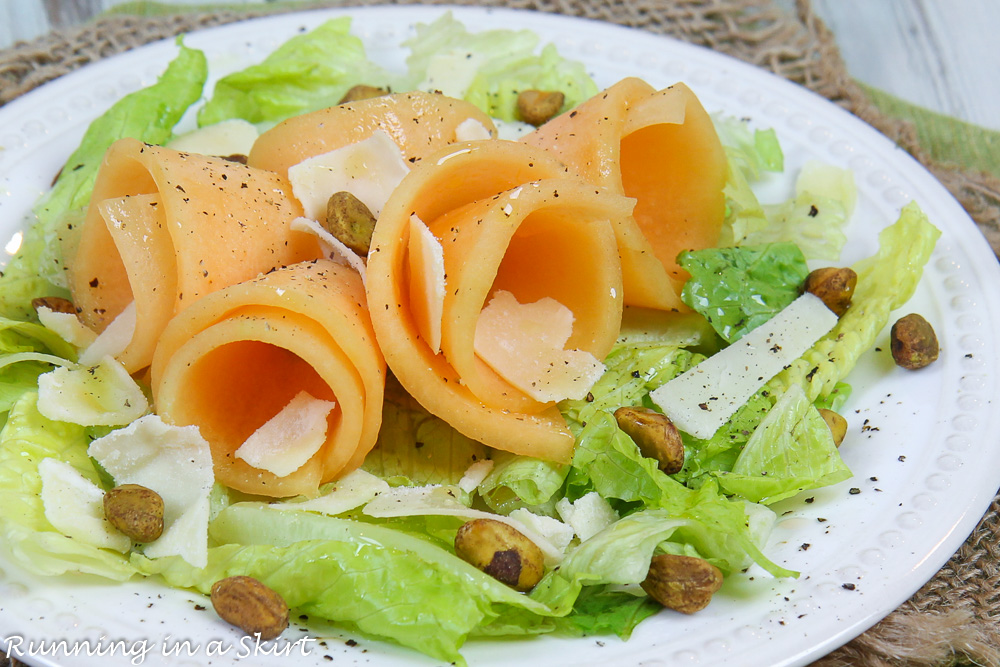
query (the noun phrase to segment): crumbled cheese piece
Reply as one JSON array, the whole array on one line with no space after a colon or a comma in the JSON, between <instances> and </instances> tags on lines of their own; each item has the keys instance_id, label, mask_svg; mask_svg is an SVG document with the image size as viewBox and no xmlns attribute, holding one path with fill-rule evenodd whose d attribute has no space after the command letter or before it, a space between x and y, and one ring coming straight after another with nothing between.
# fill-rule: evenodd
<instances>
[{"instance_id":1,"label":"crumbled cheese piece","mask_svg":"<svg viewBox=\"0 0 1000 667\"><path fill-rule=\"evenodd\" d=\"M390 487L384 480L363 470L358 469L348 474L336 481L331 489L319 497L302 502L283 501L271 503L271 507L283 510L300 510L311 511L329 515L338 515L356 508L369 502L381 493L388 491Z\"/></svg>"},{"instance_id":2,"label":"crumbled cheese piece","mask_svg":"<svg viewBox=\"0 0 1000 667\"><path fill-rule=\"evenodd\" d=\"M148 410L148 403L144 393L121 364L108 355L95 365L90 367L58 368L38 377L38 411L49 419L89 426L101 425L112 426L127 424L142 416Z\"/></svg>"},{"instance_id":3,"label":"crumbled cheese piece","mask_svg":"<svg viewBox=\"0 0 1000 667\"><path fill-rule=\"evenodd\" d=\"M410 277L409 284L410 306L417 330L434 354L439 354L441 347L443 314L446 283L443 248L440 242L415 213L410 218L408 253Z\"/></svg>"},{"instance_id":4,"label":"crumbled cheese piece","mask_svg":"<svg viewBox=\"0 0 1000 667\"><path fill-rule=\"evenodd\" d=\"M145 546L144 554L151 558L177 555L196 568L207 565L208 525L210 509L209 495L215 481L210 448L195 426L178 427L166 424L156 415L147 415L122 428L92 442L87 452L114 478L116 484L139 484L157 492L164 500L164 529L161 537Z\"/></svg>"},{"instance_id":5,"label":"crumbled cheese piece","mask_svg":"<svg viewBox=\"0 0 1000 667\"><path fill-rule=\"evenodd\" d=\"M116 357L121 355L132 341L136 326L136 306L134 301L129 303L79 356L79 363L85 365L94 365L105 356Z\"/></svg>"},{"instance_id":6,"label":"crumbled cheese piece","mask_svg":"<svg viewBox=\"0 0 1000 667\"><path fill-rule=\"evenodd\" d=\"M619 519L618 515L608 502L596 492L591 492L571 503L568 499L564 498L557 502L556 510L562 519L571 526L581 541L585 541L603 530Z\"/></svg>"},{"instance_id":7,"label":"crumbled cheese piece","mask_svg":"<svg viewBox=\"0 0 1000 667\"><path fill-rule=\"evenodd\" d=\"M409 172L409 166L404 159L399 147L385 131L377 130L369 138L305 160L289 168L288 175L294 195L303 206L305 217L314 220L326 219L328 199L335 193L345 191L350 193L367 206L371 213L377 218L386 201L399 183Z\"/></svg>"},{"instance_id":8,"label":"crumbled cheese piece","mask_svg":"<svg viewBox=\"0 0 1000 667\"><path fill-rule=\"evenodd\" d=\"M468 493L472 493L483 481L493 469L493 460L484 459L475 462L469 466L458 483L459 488Z\"/></svg>"},{"instance_id":9,"label":"crumbled cheese piece","mask_svg":"<svg viewBox=\"0 0 1000 667\"><path fill-rule=\"evenodd\" d=\"M112 526L105 517L103 503L104 491L85 477L71 465L56 458L45 458L40 462L38 469L41 481L40 497L43 504L45 517L60 533L95 547L112 549L123 553L130 550L131 540Z\"/></svg>"},{"instance_id":10,"label":"crumbled cheese piece","mask_svg":"<svg viewBox=\"0 0 1000 667\"><path fill-rule=\"evenodd\" d=\"M509 383L539 401L544 402L583 398L604 372L604 365L587 351L563 349L571 334L574 317L572 311L553 299L547 297L531 304L520 304L510 292L498 291L480 314L475 331L474 348L477 355Z\"/></svg>"},{"instance_id":11,"label":"crumbled cheese piece","mask_svg":"<svg viewBox=\"0 0 1000 667\"><path fill-rule=\"evenodd\" d=\"M505 140L515 141L537 129L530 124L519 121L506 121L494 118L493 121L497 129L497 138Z\"/></svg>"},{"instance_id":12,"label":"crumbled cheese piece","mask_svg":"<svg viewBox=\"0 0 1000 667\"><path fill-rule=\"evenodd\" d=\"M536 533L543 536L556 548L565 553L574 536L575 532L570 525L551 517L535 514L524 508L519 508L510 512L509 517L520 522Z\"/></svg>"},{"instance_id":13,"label":"crumbled cheese piece","mask_svg":"<svg viewBox=\"0 0 1000 667\"><path fill-rule=\"evenodd\" d=\"M64 340L78 348L85 348L92 344L97 336L95 332L82 323L75 313L58 312L41 305L37 310L39 320L42 325L59 336Z\"/></svg>"},{"instance_id":14,"label":"crumbled cheese piece","mask_svg":"<svg viewBox=\"0 0 1000 667\"><path fill-rule=\"evenodd\" d=\"M304 217L296 217L289 226L291 230L314 234L319 239L321 248L327 258L339 264L349 266L359 273L364 283L366 279L366 263L364 259L315 221Z\"/></svg>"},{"instance_id":15,"label":"crumbled cheese piece","mask_svg":"<svg viewBox=\"0 0 1000 667\"><path fill-rule=\"evenodd\" d=\"M477 120L472 118L468 118L457 126L455 132L455 137L457 141L487 140L492 137L490 130Z\"/></svg>"},{"instance_id":16,"label":"crumbled cheese piece","mask_svg":"<svg viewBox=\"0 0 1000 667\"><path fill-rule=\"evenodd\" d=\"M170 141L166 147L179 151L205 155L226 157L234 155L248 155L259 134L255 125L243 119L229 119L188 132Z\"/></svg>"},{"instance_id":17,"label":"crumbled cheese piece","mask_svg":"<svg viewBox=\"0 0 1000 667\"><path fill-rule=\"evenodd\" d=\"M521 522L506 516L469 508L458 499L458 492L452 487L436 485L419 487L396 487L380 494L365 506L362 513L378 518L429 515L455 516L470 519L485 518L503 522L513 527L538 546L545 558L547 564L554 564L562 561L563 553L545 537Z\"/></svg>"},{"instance_id":18,"label":"crumbled cheese piece","mask_svg":"<svg viewBox=\"0 0 1000 667\"><path fill-rule=\"evenodd\" d=\"M838 318L819 298L809 293L804 293L770 320L749 332L731 345L650 393L650 398L680 429L698 438L708 439L764 384L794 360L801 356L819 339L836 325Z\"/></svg>"},{"instance_id":19,"label":"crumbled cheese piece","mask_svg":"<svg viewBox=\"0 0 1000 667\"><path fill-rule=\"evenodd\" d=\"M286 406L249 436L235 451L235 456L256 468L268 471L279 477L287 476L300 468L319 451L326 440L329 413L334 409L336 403L315 398L306 391L300 391Z\"/></svg>"}]
</instances>

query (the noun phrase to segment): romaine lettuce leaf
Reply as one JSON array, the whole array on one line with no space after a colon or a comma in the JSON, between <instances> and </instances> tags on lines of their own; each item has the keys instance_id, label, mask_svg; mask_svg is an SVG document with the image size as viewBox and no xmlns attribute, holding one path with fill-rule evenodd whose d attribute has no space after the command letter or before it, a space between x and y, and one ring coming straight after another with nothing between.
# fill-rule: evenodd
<instances>
[{"instance_id":1,"label":"romaine lettuce leaf","mask_svg":"<svg viewBox=\"0 0 1000 667\"><path fill-rule=\"evenodd\" d=\"M457 484L470 465L487 457L487 448L480 443L462 435L444 421L430 414L402 390L394 379L390 378L387 384L383 410L383 417L376 446L365 459L362 469L384 479L394 485Z\"/></svg>"},{"instance_id":2,"label":"romaine lettuce leaf","mask_svg":"<svg viewBox=\"0 0 1000 667\"><path fill-rule=\"evenodd\" d=\"M712 115L713 122L727 156L727 177L724 192L726 199L726 213L719 245L724 247L744 244L747 236L768 226L768 219L749 183L758 180L762 171L781 172L784 168L784 157L774 129L750 131L747 120L717 113Z\"/></svg>"},{"instance_id":3,"label":"romaine lettuce leaf","mask_svg":"<svg viewBox=\"0 0 1000 667\"><path fill-rule=\"evenodd\" d=\"M415 37L402 44L411 50L406 64L417 87L424 90L441 90L444 94L471 102L490 115L507 121L516 120L516 102L519 92L529 89L564 92L565 97L563 110L570 109L597 93L597 88L581 63L561 58L553 45L547 45L537 54L538 36L530 30L491 30L473 34L467 31L464 25L447 13L430 24L417 24Z\"/></svg>"},{"instance_id":4,"label":"romaine lettuce leaf","mask_svg":"<svg viewBox=\"0 0 1000 667\"><path fill-rule=\"evenodd\" d=\"M590 417L600 412L614 412L618 407L643 405L649 392L690 368L704 357L672 345L666 345L653 342L616 344L604 360L605 372L593 386L585 399L559 402L559 409L578 438Z\"/></svg>"},{"instance_id":5,"label":"romaine lettuce leaf","mask_svg":"<svg viewBox=\"0 0 1000 667\"><path fill-rule=\"evenodd\" d=\"M224 77L216 83L212 97L198 113L198 125L205 126L233 118L241 118L253 123L276 123L289 117L337 104L347 90L357 84L399 88L401 81L368 59L362 41L349 33L351 21L349 17L340 17L328 21L308 33L295 36L280 46L262 62Z\"/></svg>"},{"instance_id":6,"label":"romaine lettuce leaf","mask_svg":"<svg viewBox=\"0 0 1000 667\"><path fill-rule=\"evenodd\" d=\"M711 478L709 474L716 471L730 471L760 422L772 407L775 402L765 389L757 392L709 439L700 439L685 433L681 432L686 453L684 468L673 477L690 488L699 488L706 480Z\"/></svg>"},{"instance_id":7,"label":"romaine lettuce leaf","mask_svg":"<svg viewBox=\"0 0 1000 667\"><path fill-rule=\"evenodd\" d=\"M763 211L767 219L767 225L749 230L741 243L750 245L779 242L791 242L797 244L808 259L820 259L836 262L847 239L844 229L854 209L857 193L852 171L814 161L810 161L803 166L796 181L795 197L779 204L763 206Z\"/></svg>"},{"instance_id":8,"label":"romaine lettuce leaf","mask_svg":"<svg viewBox=\"0 0 1000 667\"><path fill-rule=\"evenodd\" d=\"M739 496L749 501L770 504L792 496L801 491L831 485L850 478L852 474L842 459L834 443L829 427L807 398L799 385L793 385L777 401L761 422L740 453L730 472L720 471L715 473L719 484L725 491Z\"/></svg>"},{"instance_id":9,"label":"romaine lettuce leaf","mask_svg":"<svg viewBox=\"0 0 1000 667\"><path fill-rule=\"evenodd\" d=\"M223 510L211 524L210 534L218 545L210 549L208 567L197 570L176 557L151 560L138 556L132 558L141 572L161 574L169 584L207 593L216 579L237 574L253 576L278 592L295 611L335 621L369 635L394 641L442 660L465 664L458 650L470 632L498 617L506 609L521 610L537 616L552 616L554 612L545 605L519 593L473 567L431 540L378 525L297 512L281 511L256 503L237 503Z\"/></svg>"},{"instance_id":10,"label":"romaine lettuce leaf","mask_svg":"<svg viewBox=\"0 0 1000 667\"><path fill-rule=\"evenodd\" d=\"M904 207L898 220L879 234L880 247L876 254L854 264L858 279L851 305L833 329L800 358L770 381L767 386L777 395L795 383L802 386L810 402L829 394L854 367L862 354L873 346L878 335L888 322L890 312L906 303L913 294L940 233L914 201Z\"/></svg>"},{"instance_id":11,"label":"romaine lettuce leaf","mask_svg":"<svg viewBox=\"0 0 1000 667\"><path fill-rule=\"evenodd\" d=\"M678 258L680 265L692 275L682 290L682 300L690 307L704 316L723 339L731 343L768 320L776 313L790 304L799 294L800 287L809 272L805 259L798 247L790 243L775 243L761 246L743 246L732 248L717 248L682 252Z\"/></svg>"},{"instance_id":12,"label":"romaine lettuce leaf","mask_svg":"<svg viewBox=\"0 0 1000 667\"><path fill-rule=\"evenodd\" d=\"M13 561L30 571L49 576L71 573L92 574L119 581L128 579L136 572L122 554L88 545L66 536L55 530L45 516L40 494L42 481L37 467L43 459L53 457L70 464L92 482L99 484L99 477L87 454L88 441L84 428L76 425L48 420L37 412L35 393L26 393L12 407L0 437L0 548L6 550Z\"/></svg>"},{"instance_id":13,"label":"romaine lettuce leaf","mask_svg":"<svg viewBox=\"0 0 1000 667\"><path fill-rule=\"evenodd\" d=\"M723 191L726 198L726 213L721 230L719 247L737 246L744 244L749 236L767 227L769 223L763 208L736 159L727 152L727 179Z\"/></svg>"},{"instance_id":14,"label":"romaine lettuce leaf","mask_svg":"<svg viewBox=\"0 0 1000 667\"><path fill-rule=\"evenodd\" d=\"M635 443L619 429L613 417L605 412L596 412L590 419L580 435L567 485L567 498L575 499L594 489L605 499L616 501L620 509L666 510L672 518L690 518L676 542L693 546L702 557L711 560L725 572L730 572L745 566L752 560L777 576L789 574L764 557L749 530L744 502L730 500L719 494L715 483L710 480L694 491L659 470L656 460L642 457ZM601 580L600 583L628 583Z\"/></svg>"},{"instance_id":15,"label":"romaine lettuce leaf","mask_svg":"<svg viewBox=\"0 0 1000 667\"><path fill-rule=\"evenodd\" d=\"M477 489L484 502L495 512L506 515L517 508L525 508L531 511L551 515L550 505L562 487L569 470L568 466L529 457L515 455L497 450L492 455L494 467Z\"/></svg>"},{"instance_id":16,"label":"romaine lettuce leaf","mask_svg":"<svg viewBox=\"0 0 1000 667\"><path fill-rule=\"evenodd\" d=\"M747 180L757 180L761 171L780 172L784 170L784 156L774 129L750 131L748 120L725 115L720 113L714 113L711 117L720 140L731 162Z\"/></svg>"}]
</instances>

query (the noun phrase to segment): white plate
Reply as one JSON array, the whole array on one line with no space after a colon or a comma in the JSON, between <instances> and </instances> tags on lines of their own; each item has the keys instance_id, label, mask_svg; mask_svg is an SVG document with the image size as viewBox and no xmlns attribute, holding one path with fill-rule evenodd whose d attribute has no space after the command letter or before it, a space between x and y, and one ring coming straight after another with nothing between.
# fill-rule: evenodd
<instances>
[{"instance_id":1,"label":"white plate","mask_svg":"<svg viewBox=\"0 0 1000 667\"><path fill-rule=\"evenodd\" d=\"M609 637L569 640L549 638L501 643L469 642L463 652L472 665L500 665L515 659L536 665L633 664L802 665L827 653L873 625L929 580L972 530L995 494L1000 458L998 412L989 408L997 389L1000 269L974 224L934 178L880 134L826 100L763 71L705 49L603 23L523 12L462 8L454 13L474 31L502 26L534 29L569 57L584 61L601 87L635 74L661 87L683 79L699 94L706 108L752 119L757 126L776 128L785 150L788 175L771 179L763 191L775 199L789 195L795 169L811 157L853 169L860 193L844 264L875 252L877 231L896 219L901 206L914 197L943 233L917 293L904 312L922 312L936 327L944 351L938 363L914 374L892 366L886 333L851 378L855 391L846 410L851 426L841 453L857 475L851 481L780 504L783 515L766 551L778 563L803 572L800 579L776 581L758 572L732 578L707 610L691 616L665 612L641 625L628 643ZM92 578L36 579L9 563L0 563L0 636L17 641L65 639L85 653L73 656L45 654L37 643L29 660L42 665L221 665L274 665L276 659L239 642L239 634L218 620L201 596L145 582L111 586ZM89 121L124 94L152 82L176 51L170 40L100 61L0 108L0 232L13 234L77 142ZM191 34L186 44L207 51L214 76L258 60L297 30L342 12L324 11L251 21ZM288 637L326 638L323 644L280 645L287 664L434 665L433 660L391 645L340 633L331 628L305 627L289 630ZM354 32L365 40L374 59L398 67L403 61L397 46L417 21L430 22L442 10L424 7L353 8ZM86 656L86 648L115 654ZM174 646L174 658L162 655Z\"/></svg>"}]
</instances>

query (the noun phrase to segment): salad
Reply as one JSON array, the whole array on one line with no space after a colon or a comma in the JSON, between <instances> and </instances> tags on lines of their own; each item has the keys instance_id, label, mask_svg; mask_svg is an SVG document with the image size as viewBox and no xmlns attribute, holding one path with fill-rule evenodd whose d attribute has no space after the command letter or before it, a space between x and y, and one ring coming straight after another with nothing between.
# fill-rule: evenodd
<instances>
[{"instance_id":1,"label":"salad","mask_svg":"<svg viewBox=\"0 0 1000 667\"><path fill-rule=\"evenodd\" d=\"M841 481L850 475L813 405L839 409L850 391L843 382L859 355L913 290L937 234L913 205L882 235L879 255L855 266L860 279L851 307L827 336L743 401L723 427L701 438L684 433L684 466L669 477L639 451L610 415L619 406L660 407L652 396L670 380L768 322L796 300L810 259L835 263L844 240L841 230L853 204L849 174L819 166L802 173L795 198L775 207L761 206L748 185L764 171L782 169L778 139L733 119L715 118L727 159L723 246L682 254L679 265L691 275L682 297L696 314L645 321L633 310L617 343L601 361L605 370L583 397L559 401L559 412L576 440L570 460L556 462L485 447L412 401L405 388L388 383L377 444L360 468L392 489L416 489L417 493L379 493L416 509L394 516L374 516L357 506L333 513L297 508L202 481L211 522L205 564L128 545L125 555L59 533L42 499L41 460L62 460L100 489L119 481L108 465L97 466L91 442L109 443L143 419L145 408L129 420L82 424L41 414L37 389L54 364L74 371L82 347L37 322L31 299L66 294L59 243L54 242L88 200L107 145L128 134L153 145L170 141L175 124L202 95L206 65L198 52L181 46L178 58L155 85L125 99L95 123L50 195L38 206L38 219L0 285L10 339L5 364L6 425L0 439L4 478L3 529L14 559L48 575L80 571L116 579L158 574L171 585L205 591L225 575L250 574L279 591L292 608L459 663L459 648L468 636L522 636L545 633L629 635L635 625L661 608L636 591L654 554L697 557L731 576L754 564L778 577L796 576L760 551L774 517L766 505L802 491ZM262 64L222 80L197 116L205 126L237 117L262 126L335 103L354 83L377 84L396 90L442 86L437 67L457 78L456 54L472 53L476 67L460 95L492 117L513 121L515 100L504 92L526 87L564 91L568 111L597 93L581 68L560 59L551 47L534 56L535 40L530 34L490 33L474 36L446 17L417 31L408 79L371 65L347 33L347 21L335 21L288 43ZM529 595L515 592L467 566L453 555L455 534L465 521L455 505L533 523L541 534L559 523L570 528L568 543ZM113 391L113 364L96 376L99 414L123 399ZM318 75L300 61L319 52L338 67ZM346 581L351 596L334 587L317 590L315 581ZM507 55L512 40L524 40L517 57ZM408 615L400 596L421 611Z\"/></svg>"}]
</instances>

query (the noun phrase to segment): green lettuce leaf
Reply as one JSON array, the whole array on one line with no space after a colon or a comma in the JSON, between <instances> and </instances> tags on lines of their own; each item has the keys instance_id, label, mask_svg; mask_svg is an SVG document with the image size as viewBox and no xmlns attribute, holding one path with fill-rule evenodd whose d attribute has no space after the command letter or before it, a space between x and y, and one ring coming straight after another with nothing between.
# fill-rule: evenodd
<instances>
[{"instance_id":1,"label":"green lettuce leaf","mask_svg":"<svg viewBox=\"0 0 1000 667\"><path fill-rule=\"evenodd\" d=\"M830 165L812 161L805 164L797 177L795 196L788 201L775 205L764 206L763 211L767 219L767 225L748 231L742 242L749 245L780 242L791 242L796 244L808 259L819 259L836 262L847 239L844 229L854 209L857 193L852 172Z\"/></svg>"},{"instance_id":2,"label":"green lettuce leaf","mask_svg":"<svg viewBox=\"0 0 1000 667\"><path fill-rule=\"evenodd\" d=\"M567 556L558 569L548 573L530 594L532 598L560 611L579 596L584 585L607 584L638 584L646 578L652 556L665 550L664 545L691 544L698 552L684 551L690 555L701 555L727 573L746 564L742 552L752 553L766 563L758 548L768 535L774 520L773 512L760 506L722 500L707 484L695 497L695 502L685 511L650 509L634 513L618 521L585 542ZM775 576L795 576L794 572L770 564L770 569ZM724 507L726 502L739 509L738 513L718 510ZM730 520L739 521L733 525L724 525Z\"/></svg>"},{"instance_id":3,"label":"green lettuce leaf","mask_svg":"<svg viewBox=\"0 0 1000 667\"><path fill-rule=\"evenodd\" d=\"M275 123L295 115L336 105L351 86L362 84L391 88L398 83L394 77L367 58L362 41L349 33L351 21L349 17L340 17L326 22L309 32L292 38L283 44L260 63L226 76L216 83L212 97L198 112L198 125L205 126L233 118L241 118L253 123Z\"/></svg>"},{"instance_id":4,"label":"green lettuce leaf","mask_svg":"<svg viewBox=\"0 0 1000 667\"><path fill-rule=\"evenodd\" d=\"M739 455L731 471L716 473L719 485L726 491L753 502L770 504L792 496L802 491L835 484L851 477L852 473L843 461L834 442L829 427L798 385L793 385L777 401L761 422Z\"/></svg>"},{"instance_id":5,"label":"green lettuce leaf","mask_svg":"<svg viewBox=\"0 0 1000 667\"><path fill-rule=\"evenodd\" d=\"M685 433L681 432L686 454L684 465L681 471L673 477L691 488L699 488L707 479L711 479L710 474L719 471L731 471L741 452L764 417L773 406L774 400L765 389L757 392L709 439L700 439Z\"/></svg>"},{"instance_id":6,"label":"green lettuce leaf","mask_svg":"<svg viewBox=\"0 0 1000 667\"><path fill-rule=\"evenodd\" d=\"M508 121L517 120L516 102L519 92L529 89L564 92L563 110L570 109L597 93L597 88L582 64L562 58L551 43L535 53L540 39L530 30L491 30L473 34L448 13L429 24L417 24L415 37L402 44L411 50L406 62L417 88L424 90L441 90L444 94L471 102L490 115Z\"/></svg>"},{"instance_id":7,"label":"green lettuce leaf","mask_svg":"<svg viewBox=\"0 0 1000 667\"><path fill-rule=\"evenodd\" d=\"M784 159L782 150L775 131L771 129L751 131L747 120L725 115L720 113L714 113L711 117L719 138L731 162L745 178L752 181L757 179L762 171L782 172L784 168Z\"/></svg>"},{"instance_id":8,"label":"green lettuce leaf","mask_svg":"<svg viewBox=\"0 0 1000 667\"><path fill-rule=\"evenodd\" d=\"M682 290L682 300L690 307L704 316L723 339L731 343L749 331L769 320L773 315L787 306L799 295L799 289L809 272L805 259L798 247L790 243L775 243L762 246L742 246L734 248L718 248L682 252L678 258L680 265L692 275Z\"/></svg>"},{"instance_id":9,"label":"green lettuce leaf","mask_svg":"<svg viewBox=\"0 0 1000 667\"><path fill-rule=\"evenodd\" d=\"M862 354L873 346L878 335L888 322L890 313L907 302L913 294L940 233L914 201L904 207L898 220L879 234L880 247L876 254L854 264L858 279L851 305L832 330L803 355L769 382L768 386L776 396L794 384L801 385L810 402L831 393L854 367Z\"/></svg>"},{"instance_id":10,"label":"green lettuce leaf","mask_svg":"<svg viewBox=\"0 0 1000 667\"><path fill-rule=\"evenodd\" d=\"M748 124L745 120L717 113L711 116L727 157L727 177L724 192L726 199L726 212L719 245L724 247L745 244L748 236L768 226L768 219L749 183L760 179L761 171L780 172L784 170L784 157L774 129L750 131Z\"/></svg>"},{"instance_id":11,"label":"green lettuce leaf","mask_svg":"<svg viewBox=\"0 0 1000 667\"><path fill-rule=\"evenodd\" d=\"M673 345L654 342L616 344L604 360L605 372L589 391L590 395L584 399L562 401L558 407L577 437L592 416L601 412L612 412L622 406L641 406L650 392L691 367L704 357Z\"/></svg>"},{"instance_id":12,"label":"green lettuce leaf","mask_svg":"<svg viewBox=\"0 0 1000 667\"><path fill-rule=\"evenodd\" d=\"M484 445L459 433L445 422L429 413L399 387L394 378L387 382L383 413L383 418L376 446L367 456L362 466L364 470L396 484L411 485L440 484L457 484L471 464L488 457L488 450Z\"/></svg>"},{"instance_id":13,"label":"green lettuce leaf","mask_svg":"<svg viewBox=\"0 0 1000 667\"><path fill-rule=\"evenodd\" d=\"M526 508L533 512L552 515L551 505L557 494L562 488L569 470L568 466L529 457L515 455L497 450L492 455L494 467L479 486L478 490L484 502L495 512L506 515L518 508Z\"/></svg>"},{"instance_id":14,"label":"green lettuce leaf","mask_svg":"<svg viewBox=\"0 0 1000 667\"><path fill-rule=\"evenodd\" d=\"M209 550L209 565L203 569L194 568L178 558L150 560L137 556L132 559L142 572L160 574L170 585L196 589L206 594L217 579L237 574L251 575L277 591L298 612L328 619L374 637L397 642L442 660L465 664L458 650L472 630L497 618L504 610L513 609L543 616L554 615L548 607L498 582L431 540L382 526L301 512L281 511L256 503L238 503L225 508L212 522L209 533L217 545Z\"/></svg>"},{"instance_id":15,"label":"green lettuce leaf","mask_svg":"<svg viewBox=\"0 0 1000 667\"><path fill-rule=\"evenodd\" d=\"M0 413L6 412L24 394L36 389L38 376L51 370L53 363L63 359L74 361L77 356L76 349L50 330L37 323L13 320L0 317Z\"/></svg>"},{"instance_id":16,"label":"green lettuce leaf","mask_svg":"<svg viewBox=\"0 0 1000 667\"><path fill-rule=\"evenodd\" d=\"M56 531L46 518L40 495L42 481L37 467L43 459L53 457L70 464L97 485L99 477L87 454L88 439L82 426L48 420L37 412L35 393L26 393L12 407L0 437L0 548L6 551L12 560L31 572L49 576L71 573L93 574L120 582L129 578L136 572L124 555L82 543Z\"/></svg>"},{"instance_id":17,"label":"green lettuce leaf","mask_svg":"<svg viewBox=\"0 0 1000 667\"><path fill-rule=\"evenodd\" d=\"M732 572L754 561L777 576L787 576L789 572L775 565L760 552L760 536L751 535L745 503L731 500L718 493L718 486L710 480L696 490L690 489L658 469L657 461L643 457L634 442L619 429L613 417L605 412L598 412L591 417L578 439L570 476L567 481L567 497L572 500L594 490L624 511L649 509L666 510L671 517L690 519L675 541L692 546L701 557L711 560L725 572ZM599 583L628 583L601 579Z\"/></svg>"}]
</instances>

